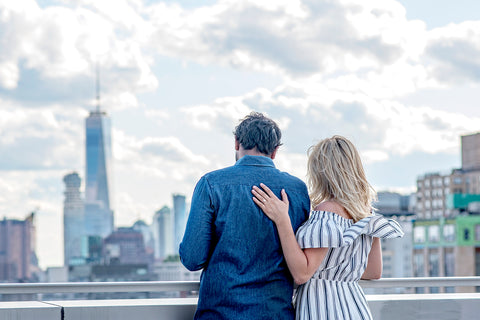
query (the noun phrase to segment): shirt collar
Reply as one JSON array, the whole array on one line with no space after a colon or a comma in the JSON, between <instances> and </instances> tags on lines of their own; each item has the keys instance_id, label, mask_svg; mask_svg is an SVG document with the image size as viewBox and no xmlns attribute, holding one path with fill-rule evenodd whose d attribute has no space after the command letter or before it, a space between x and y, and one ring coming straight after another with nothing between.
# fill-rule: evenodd
<instances>
[{"instance_id":1,"label":"shirt collar","mask_svg":"<svg viewBox=\"0 0 480 320\"><path fill-rule=\"evenodd\" d=\"M275 167L275 166L272 159L268 157L264 156L258 156L246 155L236 161L235 165L254 166L256 166Z\"/></svg>"}]
</instances>

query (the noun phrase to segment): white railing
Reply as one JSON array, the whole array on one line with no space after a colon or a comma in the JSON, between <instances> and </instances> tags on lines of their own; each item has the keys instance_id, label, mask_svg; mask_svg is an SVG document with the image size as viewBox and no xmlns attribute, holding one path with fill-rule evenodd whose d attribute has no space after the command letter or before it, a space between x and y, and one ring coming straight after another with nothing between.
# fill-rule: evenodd
<instances>
[{"instance_id":1,"label":"white railing","mask_svg":"<svg viewBox=\"0 0 480 320\"><path fill-rule=\"evenodd\" d=\"M199 290L199 281L141 281L139 282L75 282L53 283L0 283L0 294L24 294L47 293L88 293L111 292L155 292L178 291L185 291L194 292ZM406 278L385 278L377 280L361 280L360 283L363 288L405 288L428 287L471 287L480 286L480 277L428 277Z\"/></svg>"},{"instance_id":2,"label":"white railing","mask_svg":"<svg viewBox=\"0 0 480 320\"><path fill-rule=\"evenodd\" d=\"M54 283L0 283L0 294L24 294L47 293L88 293L111 292L154 292L177 291L199 291L199 281L142 281L140 282L76 282Z\"/></svg>"},{"instance_id":3,"label":"white railing","mask_svg":"<svg viewBox=\"0 0 480 320\"><path fill-rule=\"evenodd\" d=\"M388 278L377 280L366 280L360 282L363 288L403 288L426 287L469 287L470 293L403 294L367 294L367 299L375 320L429 320L445 320L449 319L462 320L478 319L480 312L480 293L475 293L474 287L480 287L480 277L443 277L441 278ZM156 320L183 320L192 319L196 309L197 297L188 298L136 299L44 301L20 301L0 302L0 319L31 320L78 320L82 319L97 320L125 320L129 319ZM0 295L31 294L40 297L44 294L57 293L69 293L154 292L188 292L187 296L198 291L199 283L195 281L154 281L150 282L99 282L77 283L0 283Z\"/></svg>"},{"instance_id":4,"label":"white railing","mask_svg":"<svg viewBox=\"0 0 480 320\"><path fill-rule=\"evenodd\" d=\"M480 277L470 276L472 277L425 277L403 278L385 278L377 280L361 280L360 283L362 287L367 288L407 288L430 287L471 287L480 286Z\"/></svg>"}]
</instances>

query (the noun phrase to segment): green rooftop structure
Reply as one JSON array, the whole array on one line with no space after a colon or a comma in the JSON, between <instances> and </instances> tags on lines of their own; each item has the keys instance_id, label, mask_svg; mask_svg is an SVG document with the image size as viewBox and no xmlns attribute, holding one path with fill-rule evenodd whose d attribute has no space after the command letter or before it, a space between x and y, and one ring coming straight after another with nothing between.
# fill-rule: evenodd
<instances>
[{"instance_id":1,"label":"green rooftop structure","mask_svg":"<svg viewBox=\"0 0 480 320\"><path fill-rule=\"evenodd\" d=\"M467 209L469 204L473 202L480 202L480 194L450 194L448 195L447 196L447 208L452 209Z\"/></svg>"}]
</instances>

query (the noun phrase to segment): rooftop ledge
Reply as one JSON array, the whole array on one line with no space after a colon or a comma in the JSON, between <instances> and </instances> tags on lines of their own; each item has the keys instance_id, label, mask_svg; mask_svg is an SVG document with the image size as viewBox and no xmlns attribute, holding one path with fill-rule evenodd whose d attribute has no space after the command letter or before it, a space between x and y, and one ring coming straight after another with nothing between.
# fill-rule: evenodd
<instances>
[{"instance_id":1,"label":"rooftop ledge","mask_svg":"<svg viewBox=\"0 0 480 320\"><path fill-rule=\"evenodd\" d=\"M143 320L184 319L192 319L197 303L197 297L184 298L136 299L94 300L40 301L18 301L0 302L0 319L31 320L71 320L75 319L108 320L139 319ZM480 312L480 293L466 293L410 294L367 294L367 299L375 320L387 319L392 320L429 319L442 320L446 319L465 320L477 319ZM162 281L158 282L51 283L42 283L0 284L0 294L39 294L57 292L83 293L100 292L147 292L172 291L193 292L198 291L199 282L178 282ZM441 278L404 278L361 281L362 288L430 287L471 287L480 286L480 277L443 277Z\"/></svg>"}]
</instances>

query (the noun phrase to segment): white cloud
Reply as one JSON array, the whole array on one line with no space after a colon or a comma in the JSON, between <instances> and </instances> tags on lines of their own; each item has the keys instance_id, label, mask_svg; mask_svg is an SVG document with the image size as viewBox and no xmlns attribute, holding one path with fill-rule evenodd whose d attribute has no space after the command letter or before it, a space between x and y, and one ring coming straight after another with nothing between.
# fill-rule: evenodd
<instances>
[{"instance_id":1,"label":"white cloud","mask_svg":"<svg viewBox=\"0 0 480 320\"><path fill-rule=\"evenodd\" d=\"M144 109L144 113L146 117L154 121L158 124L163 124L166 120L170 119L170 116L168 112L164 110L150 109Z\"/></svg>"},{"instance_id":2,"label":"white cloud","mask_svg":"<svg viewBox=\"0 0 480 320\"><path fill-rule=\"evenodd\" d=\"M24 109L9 101L0 101L1 105L0 110L0 152L2 156L0 160L0 168L4 170L13 169L51 169L66 168L80 165L81 161L77 146L81 143L83 135L82 119L85 115L84 109L66 109L59 106L53 106L36 109Z\"/></svg>"},{"instance_id":3,"label":"white cloud","mask_svg":"<svg viewBox=\"0 0 480 320\"><path fill-rule=\"evenodd\" d=\"M369 164L377 162L381 162L385 161L389 159L389 155L387 152L379 150L365 150L361 153L361 157L362 159L364 164Z\"/></svg>"},{"instance_id":4,"label":"white cloud","mask_svg":"<svg viewBox=\"0 0 480 320\"><path fill-rule=\"evenodd\" d=\"M458 24L450 24L444 27L433 29L429 34L426 51L426 56L434 59L431 65L431 69L435 77L441 82L454 84L460 82L467 83L473 81L478 83L480 79L480 21L469 21Z\"/></svg>"},{"instance_id":5,"label":"white cloud","mask_svg":"<svg viewBox=\"0 0 480 320\"><path fill-rule=\"evenodd\" d=\"M252 111L252 110L241 101L241 98L234 98L228 97L217 99L213 105L204 105L182 108L182 111L186 114L187 118L195 128L212 131L214 128L223 132L233 132L234 127L239 120Z\"/></svg>"},{"instance_id":6,"label":"white cloud","mask_svg":"<svg viewBox=\"0 0 480 320\"><path fill-rule=\"evenodd\" d=\"M275 3L268 1L244 1L240 3L233 1L222 1L211 7L188 11L182 11L177 7L169 7L162 4L150 7L150 18L155 29L153 42L160 53L175 56L181 56L202 63L214 63L269 72L284 73L292 76L309 75L316 73L333 73L339 71L354 71L363 68L378 68L385 63L390 63L401 57L403 49L400 44L408 39L399 30L409 27L409 23L405 18L405 10L397 3L389 0L387 6L377 2L366 2L358 3L340 2L296 1ZM375 4L376 12L372 13Z\"/></svg>"},{"instance_id":7,"label":"white cloud","mask_svg":"<svg viewBox=\"0 0 480 320\"><path fill-rule=\"evenodd\" d=\"M19 70L17 65L9 61L7 61L0 64L0 85L8 89L14 89L17 85L19 78Z\"/></svg>"},{"instance_id":8,"label":"white cloud","mask_svg":"<svg viewBox=\"0 0 480 320\"><path fill-rule=\"evenodd\" d=\"M0 74L0 85L9 91L21 93L28 90L41 90L44 97L56 98L58 82L62 82L63 89L62 96L67 91L71 102L75 98L83 104L94 95L95 64L99 64L101 72L102 95L109 110L137 106L135 93L156 88L158 81L151 69L152 60L144 49L149 32L149 24L142 19L139 3L120 1L113 3L102 1L79 3L73 7L48 6L43 9L38 7L34 1L24 2L23 7L11 2L0 2L0 27L3 31L0 35L0 65L2 66ZM91 92L78 94L79 88L91 87ZM17 88L22 83L30 88ZM17 99L24 99L23 94L18 94Z\"/></svg>"},{"instance_id":9,"label":"white cloud","mask_svg":"<svg viewBox=\"0 0 480 320\"><path fill-rule=\"evenodd\" d=\"M272 118L281 120L285 138L303 142L299 144L304 150L314 138L318 139L338 133L354 138L365 151L369 161L386 161L392 156L401 156L417 152L438 153L443 152L454 153L458 152L458 136L476 130L479 120L458 114L436 110L430 107L406 106L392 100L376 99L364 94L344 92L316 84L317 93L310 89L303 91L297 87L289 88L284 85L268 93L265 89L247 94L241 97L222 99L209 106L201 106L184 109L190 116L190 122L200 128L218 128L223 121L231 131L243 112L232 112L236 106L245 106L244 115L255 106L255 110L269 113ZM290 139L291 132L297 135Z\"/></svg>"}]
</instances>

